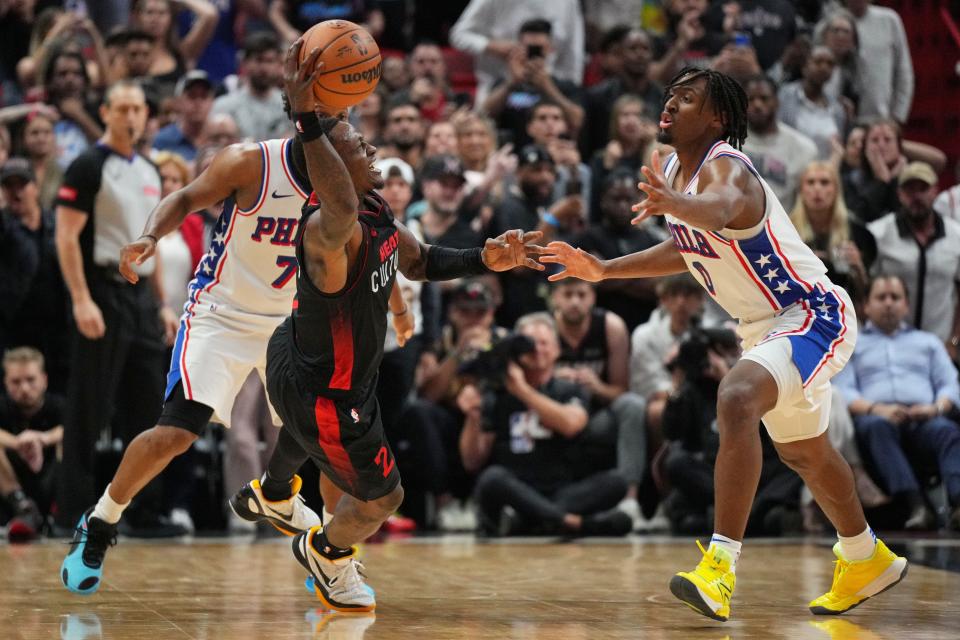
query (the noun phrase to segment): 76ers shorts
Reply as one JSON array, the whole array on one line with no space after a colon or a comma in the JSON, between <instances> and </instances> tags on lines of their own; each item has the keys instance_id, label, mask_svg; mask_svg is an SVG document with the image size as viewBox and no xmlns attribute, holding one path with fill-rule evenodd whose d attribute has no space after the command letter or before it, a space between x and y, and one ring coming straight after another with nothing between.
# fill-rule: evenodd
<instances>
[{"instance_id":1,"label":"76ers shorts","mask_svg":"<svg viewBox=\"0 0 960 640\"><path fill-rule=\"evenodd\" d=\"M275 328L285 319L281 316L262 316L228 311L222 308L214 311L199 308L183 314L174 346L165 394L168 399L179 381L182 385L185 397L212 408L215 415L214 420L228 427L235 398L252 370L257 370L262 382L265 378L267 345ZM271 406L271 414L275 425L281 425L276 413Z\"/></svg>"},{"instance_id":2,"label":"76ers shorts","mask_svg":"<svg viewBox=\"0 0 960 640\"><path fill-rule=\"evenodd\" d=\"M848 294L839 287L825 288L819 284L807 299L799 301L771 318L748 323L741 323L738 332L743 341L744 358L760 364L774 377L779 389L777 405L761 419L775 442L789 442L813 438L825 432L827 428L832 394L830 381L845 365L853 353L858 331L856 316Z\"/></svg>"}]
</instances>

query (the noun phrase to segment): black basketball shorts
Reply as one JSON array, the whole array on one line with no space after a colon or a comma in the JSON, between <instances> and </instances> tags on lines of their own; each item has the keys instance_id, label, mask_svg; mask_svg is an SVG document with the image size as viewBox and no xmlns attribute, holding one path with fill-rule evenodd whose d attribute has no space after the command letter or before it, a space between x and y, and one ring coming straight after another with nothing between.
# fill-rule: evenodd
<instances>
[{"instance_id":1,"label":"black basketball shorts","mask_svg":"<svg viewBox=\"0 0 960 640\"><path fill-rule=\"evenodd\" d=\"M267 389L270 400L284 425L323 473L347 494L364 501L376 500L392 492L401 482L393 453L386 439L374 384L368 385L369 391L357 398L333 399L320 395L302 393L288 361L286 349L271 350L267 368Z\"/></svg>"}]
</instances>

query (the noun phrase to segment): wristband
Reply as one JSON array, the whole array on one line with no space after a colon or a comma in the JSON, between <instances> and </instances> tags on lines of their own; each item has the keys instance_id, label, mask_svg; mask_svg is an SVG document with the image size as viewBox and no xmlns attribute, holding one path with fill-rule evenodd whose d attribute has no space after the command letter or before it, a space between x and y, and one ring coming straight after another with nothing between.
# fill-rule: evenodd
<instances>
[{"instance_id":1,"label":"wristband","mask_svg":"<svg viewBox=\"0 0 960 640\"><path fill-rule=\"evenodd\" d=\"M330 117L321 118L313 111L293 113L291 118L300 137L302 142L310 142L328 134L336 125L340 121L336 118Z\"/></svg>"},{"instance_id":2,"label":"wristband","mask_svg":"<svg viewBox=\"0 0 960 640\"><path fill-rule=\"evenodd\" d=\"M137 239L147 238L151 239L154 243L155 245L158 244L158 238L155 236L151 234L143 234Z\"/></svg>"},{"instance_id":3,"label":"wristband","mask_svg":"<svg viewBox=\"0 0 960 640\"><path fill-rule=\"evenodd\" d=\"M558 228L561 226L559 221L554 214L550 213L546 213L542 216L542 220L549 225Z\"/></svg>"}]
</instances>

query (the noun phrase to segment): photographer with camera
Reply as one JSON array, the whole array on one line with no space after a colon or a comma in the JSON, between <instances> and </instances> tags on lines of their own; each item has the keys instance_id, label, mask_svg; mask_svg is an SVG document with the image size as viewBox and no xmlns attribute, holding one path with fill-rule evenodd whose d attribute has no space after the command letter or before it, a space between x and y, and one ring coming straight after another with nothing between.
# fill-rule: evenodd
<instances>
[{"instance_id":1,"label":"photographer with camera","mask_svg":"<svg viewBox=\"0 0 960 640\"><path fill-rule=\"evenodd\" d=\"M416 520L421 529L457 530L467 526L461 501L469 496L472 490L472 477L464 469L460 459L458 443L465 417L457 405L457 397L466 382L459 369L475 360L480 353L488 351L509 332L494 324L495 301L489 288L481 280L463 280L452 293L447 311L447 318L436 344L432 345L422 354L417 372L418 398L408 404L396 423L400 431L396 448L399 467L405 478L404 514Z\"/></svg>"},{"instance_id":2,"label":"photographer with camera","mask_svg":"<svg viewBox=\"0 0 960 640\"><path fill-rule=\"evenodd\" d=\"M703 329L694 325L680 342L675 355L667 364L674 378L674 391L667 401L662 418L663 433L668 442L668 450L664 464L665 477L673 489L664 502L673 534L694 535L710 532L713 520L714 469L719 443L716 415L717 392L720 382L740 356L736 335L729 329ZM799 531L802 523L799 511L799 500L802 482L798 475L781 462L765 430L761 430L763 464L759 486L746 529L753 535L777 535L789 531Z\"/></svg>"},{"instance_id":3,"label":"photographer with camera","mask_svg":"<svg viewBox=\"0 0 960 640\"><path fill-rule=\"evenodd\" d=\"M508 79L498 81L482 104L482 111L496 121L498 129L508 132L509 139L501 142L513 142L517 148L532 141L526 132L530 112L537 103L544 100L557 104L562 111L564 118L569 125L571 137L575 140L584 118L584 112L581 106L581 90L577 84L553 76L551 72L554 53L551 22L543 19L532 19L523 23L519 30L519 46L514 47L507 61Z\"/></svg>"},{"instance_id":4,"label":"photographer with camera","mask_svg":"<svg viewBox=\"0 0 960 640\"><path fill-rule=\"evenodd\" d=\"M540 312L524 316L517 322L516 334L526 337L533 345L515 336L504 340L512 348L498 350L505 357L504 393L483 393L474 385L465 386L456 400L467 418L460 439L460 450L466 471L476 472L489 463L477 479L475 495L482 532L491 535L521 534L626 535L633 523L628 515L614 508L626 495L627 485L615 469L601 472L577 481L568 462L574 437L587 426L588 392L583 386L556 377L553 372L561 350L554 320L550 314Z\"/></svg>"}]
</instances>

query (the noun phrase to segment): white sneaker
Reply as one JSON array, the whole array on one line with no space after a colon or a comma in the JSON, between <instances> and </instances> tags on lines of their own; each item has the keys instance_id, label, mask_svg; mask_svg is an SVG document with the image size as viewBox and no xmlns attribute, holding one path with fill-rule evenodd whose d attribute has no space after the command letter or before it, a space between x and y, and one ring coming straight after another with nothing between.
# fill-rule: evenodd
<instances>
[{"instance_id":1,"label":"white sneaker","mask_svg":"<svg viewBox=\"0 0 960 640\"><path fill-rule=\"evenodd\" d=\"M188 534L193 534L195 531L195 526L190 514L186 509L180 508L176 508L171 510L169 517L170 522L184 528Z\"/></svg>"},{"instance_id":2,"label":"white sneaker","mask_svg":"<svg viewBox=\"0 0 960 640\"><path fill-rule=\"evenodd\" d=\"M625 498L615 507L629 516L632 522L632 531L637 531L641 529L644 521L640 507L636 499L632 498Z\"/></svg>"},{"instance_id":3,"label":"white sneaker","mask_svg":"<svg viewBox=\"0 0 960 640\"><path fill-rule=\"evenodd\" d=\"M362 565L356 558L357 549L353 548L351 555L335 560L331 560L318 553L312 546L313 536L322 531L322 527L315 526L306 531L298 534L294 537L292 545L295 558L313 577L315 593L327 608L341 612L372 612L376 605L374 593L366 584L362 572Z\"/></svg>"},{"instance_id":4,"label":"white sneaker","mask_svg":"<svg viewBox=\"0 0 960 640\"><path fill-rule=\"evenodd\" d=\"M255 479L245 485L229 501L231 508L236 515L250 522L267 521L282 533L292 536L305 531L316 525L321 525L321 520L317 513L307 506L299 494L303 482L298 475L294 475L291 487L291 496L283 501L271 501L266 499L262 492L259 480Z\"/></svg>"}]
</instances>

